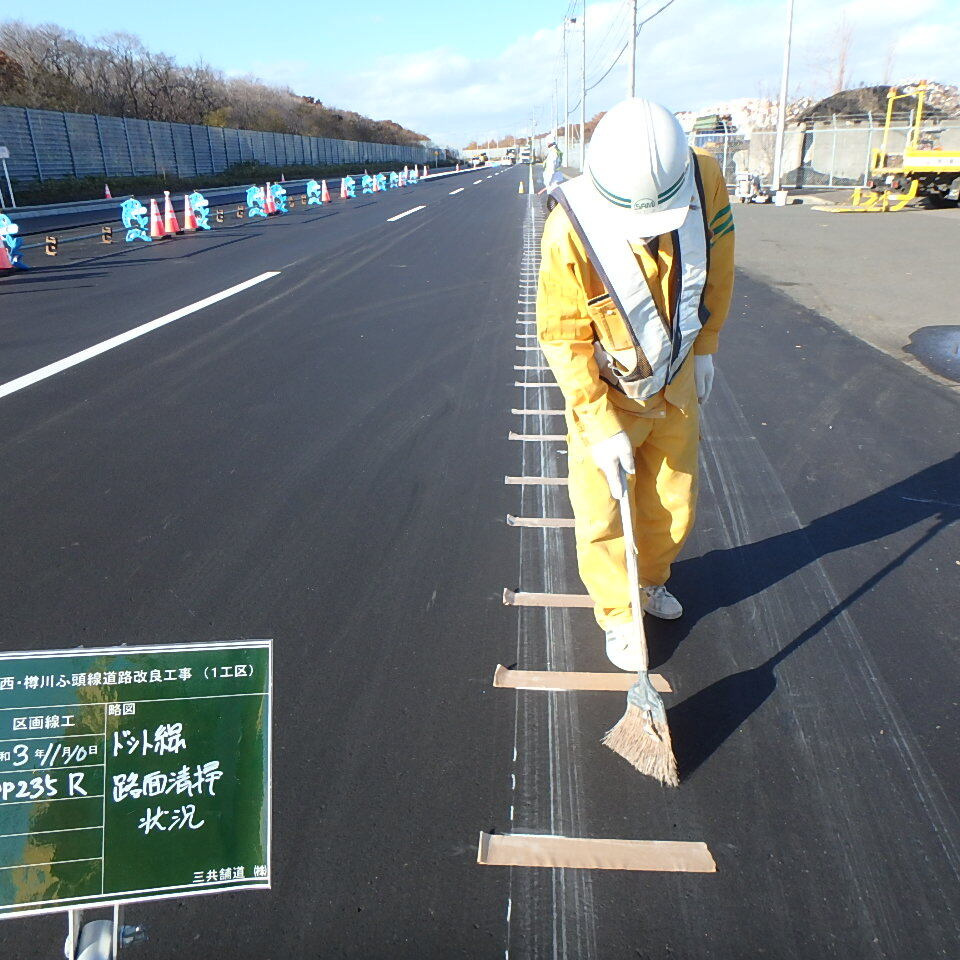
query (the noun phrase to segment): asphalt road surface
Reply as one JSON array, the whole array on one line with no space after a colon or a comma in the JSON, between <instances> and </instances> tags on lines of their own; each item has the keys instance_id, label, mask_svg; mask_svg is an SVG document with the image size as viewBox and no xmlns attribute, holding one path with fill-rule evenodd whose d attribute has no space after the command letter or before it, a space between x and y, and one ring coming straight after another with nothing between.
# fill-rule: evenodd
<instances>
[{"instance_id":1,"label":"asphalt road surface","mask_svg":"<svg viewBox=\"0 0 960 960\"><path fill-rule=\"evenodd\" d=\"M275 275L84 362L0 396L0 642L7 649L261 637L275 638L274 889L136 905L127 918L146 925L152 939L129 956L272 958L775 958L955 958L960 955L957 586L960 579L960 468L956 395L756 281L740 278L705 419L700 520L670 583L688 610L680 622L650 624L653 662L675 687L667 702L683 783L677 792L646 782L598 742L623 709L623 694L520 692L492 688L496 663L531 669L609 670L589 610L503 607L501 588L580 593L570 529L509 528L505 515L571 516L563 488L504 485L504 475L565 475L564 444L508 441L507 432L559 433L561 419L509 411L557 406L558 390L513 387L548 374L512 370L538 354L520 351L539 207L516 189L527 168L447 178L327 208L40 268L0 280L0 384L9 384L69 355L269 272ZM706 841L718 865L716 875L491 867L475 863L480 830L585 837ZM64 920L49 915L0 925L3 957L61 957Z\"/></svg>"}]
</instances>

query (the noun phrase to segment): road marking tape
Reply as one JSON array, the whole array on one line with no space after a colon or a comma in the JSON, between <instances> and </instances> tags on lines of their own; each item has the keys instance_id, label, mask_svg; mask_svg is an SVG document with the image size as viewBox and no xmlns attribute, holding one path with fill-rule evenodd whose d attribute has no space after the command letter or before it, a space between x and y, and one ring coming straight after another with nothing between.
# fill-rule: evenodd
<instances>
[{"instance_id":1,"label":"road marking tape","mask_svg":"<svg viewBox=\"0 0 960 960\"><path fill-rule=\"evenodd\" d=\"M513 591L508 588L504 588L503 595L503 604L510 606L522 606L570 608L593 608L594 604L591 598L585 594L538 593L519 591Z\"/></svg>"},{"instance_id":2,"label":"road marking tape","mask_svg":"<svg viewBox=\"0 0 960 960\"><path fill-rule=\"evenodd\" d=\"M532 442L547 442L551 441L566 442L566 435L560 434L521 434L511 431L508 434L508 440Z\"/></svg>"},{"instance_id":3,"label":"road marking tape","mask_svg":"<svg viewBox=\"0 0 960 960\"><path fill-rule=\"evenodd\" d=\"M565 411L561 409L534 409L512 408L511 413L515 415L557 415L561 416L565 414Z\"/></svg>"},{"instance_id":4,"label":"road marking tape","mask_svg":"<svg viewBox=\"0 0 960 960\"><path fill-rule=\"evenodd\" d=\"M498 664L493 681L493 686L497 688L516 689L567 690L627 692L636 680L636 672L582 672L513 670ZM673 693L671 685L665 678L657 674L650 674L650 679L656 691L663 693Z\"/></svg>"},{"instance_id":5,"label":"road marking tape","mask_svg":"<svg viewBox=\"0 0 960 960\"><path fill-rule=\"evenodd\" d=\"M451 196L461 193L466 189L462 187L449 192L451 193L448 194Z\"/></svg>"},{"instance_id":6,"label":"road marking tape","mask_svg":"<svg viewBox=\"0 0 960 960\"><path fill-rule=\"evenodd\" d=\"M716 873L716 864L706 844L701 842L575 838L547 835L521 834L490 834L482 832L480 836L477 863L486 865L671 872Z\"/></svg>"},{"instance_id":7,"label":"road marking tape","mask_svg":"<svg viewBox=\"0 0 960 960\"><path fill-rule=\"evenodd\" d=\"M526 389L544 388L549 387L559 388L559 384L553 381L533 382L530 381L526 382L515 381L514 386Z\"/></svg>"},{"instance_id":8,"label":"road marking tape","mask_svg":"<svg viewBox=\"0 0 960 960\"><path fill-rule=\"evenodd\" d=\"M505 476L504 481L505 485L558 485L563 486L568 485L568 478L564 477Z\"/></svg>"},{"instance_id":9,"label":"road marking tape","mask_svg":"<svg viewBox=\"0 0 960 960\"><path fill-rule=\"evenodd\" d=\"M482 183L482 178L473 182L473 185L476 185Z\"/></svg>"},{"instance_id":10,"label":"road marking tape","mask_svg":"<svg viewBox=\"0 0 960 960\"><path fill-rule=\"evenodd\" d=\"M574 528L576 522L572 519L564 518L528 517L519 517L508 514L506 518L507 524L511 526L518 527L551 528Z\"/></svg>"},{"instance_id":11,"label":"road marking tape","mask_svg":"<svg viewBox=\"0 0 960 960\"><path fill-rule=\"evenodd\" d=\"M420 205L415 207L387 219L387 222L394 222L420 210L425 209L425 205Z\"/></svg>"},{"instance_id":12,"label":"road marking tape","mask_svg":"<svg viewBox=\"0 0 960 960\"><path fill-rule=\"evenodd\" d=\"M20 377L0 385L0 398L9 395L131 341L166 325L228 298L273 277L279 275L280 271L269 271L191 304L129 330Z\"/></svg>"}]
</instances>

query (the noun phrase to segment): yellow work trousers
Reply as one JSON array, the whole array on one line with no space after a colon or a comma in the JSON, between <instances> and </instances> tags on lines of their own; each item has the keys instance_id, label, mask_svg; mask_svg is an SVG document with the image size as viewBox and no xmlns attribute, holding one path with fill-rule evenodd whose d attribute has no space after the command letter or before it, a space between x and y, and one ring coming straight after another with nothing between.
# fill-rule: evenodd
<instances>
[{"instance_id":1,"label":"yellow work trousers","mask_svg":"<svg viewBox=\"0 0 960 960\"><path fill-rule=\"evenodd\" d=\"M695 398L686 411L664 401L657 416L640 416L618 407L616 413L634 446L636 473L629 483L637 542L640 583L644 586L664 584L669 577L670 568L692 528L695 518L699 432L699 409ZM603 630L631 620L624 542L618 502L611 497L606 477L596 465L587 446L581 442L578 429L568 430L569 492L575 517L575 531L579 573L594 603L596 619Z\"/></svg>"}]
</instances>

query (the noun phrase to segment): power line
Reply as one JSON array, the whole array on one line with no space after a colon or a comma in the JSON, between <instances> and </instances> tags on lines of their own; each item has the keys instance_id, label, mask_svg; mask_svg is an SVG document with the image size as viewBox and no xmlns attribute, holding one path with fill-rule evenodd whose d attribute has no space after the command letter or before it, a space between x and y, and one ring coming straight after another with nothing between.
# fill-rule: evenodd
<instances>
[{"instance_id":1,"label":"power line","mask_svg":"<svg viewBox=\"0 0 960 960\"><path fill-rule=\"evenodd\" d=\"M592 74L599 62L605 61L606 57L603 53L608 41L616 29L619 34L624 28L625 22L622 16L623 11L631 0L623 0L621 7L612 18L606 33L600 43L596 45L590 60L587 72ZM619 41L615 41L613 45L614 50Z\"/></svg>"},{"instance_id":2,"label":"power line","mask_svg":"<svg viewBox=\"0 0 960 960\"><path fill-rule=\"evenodd\" d=\"M590 86L586 87L588 92L603 82L620 60L629 45L629 42L624 44L617 56L600 78ZM638 23L637 30L637 36L645 24L649 22L673 4L677 0L667 0L657 11Z\"/></svg>"}]
</instances>

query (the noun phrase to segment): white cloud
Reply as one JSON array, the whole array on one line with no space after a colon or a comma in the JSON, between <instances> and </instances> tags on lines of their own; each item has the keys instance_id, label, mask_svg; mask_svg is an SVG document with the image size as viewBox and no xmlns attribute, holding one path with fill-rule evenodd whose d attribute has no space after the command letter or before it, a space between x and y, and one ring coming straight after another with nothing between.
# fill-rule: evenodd
<instances>
[{"instance_id":1,"label":"white cloud","mask_svg":"<svg viewBox=\"0 0 960 960\"><path fill-rule=\"evenodd\" d=\"M535 106L540 130L551 124L555 81L560 77L559 56L562 28L555 24L514 40L497 57L472 59L450 46L381 58L370 67L346 77L323 76L312 66L296 61L256 65L256 74L320 96L322 100L384 119L390 118L447 143L462 144L470 139L526 130ZM786 4L759 0L720 4L713 0L681 0L643 28L638 43L638 91L677 109L695 109L732 98L774 93L779 84ZM827 94L826 69L836 50L836 31L843 16L854 32L849 67L851 82L880 83L888 53L894 44L894 79L926 77L946 82L959 82L956 51L960 45L960 5L953 0L856 0L806 0L796 8L791 91L817 97ZM618 0L587 5L588 81L594 83L620 49L626 37L625 3ZM587 117L616 103L625 93L626 67L622 60L587 97ZM580 34L569 33L571 108L579 100ZM656 5L651 1L640 8L645 14L655 11Z\"/></svg>"}]
</instances>

